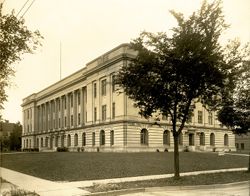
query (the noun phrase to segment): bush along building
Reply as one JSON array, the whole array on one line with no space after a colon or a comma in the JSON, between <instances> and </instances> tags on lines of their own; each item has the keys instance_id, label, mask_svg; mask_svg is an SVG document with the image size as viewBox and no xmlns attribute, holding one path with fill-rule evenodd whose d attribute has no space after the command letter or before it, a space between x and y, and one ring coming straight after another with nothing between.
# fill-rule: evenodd
<instances>
[{"instance_id":1,"label":"bush along building","mask_svg":"<svg viewBox=\"0 0 250 196\"><path fill-rule=\"evenodd\" d=\"M133 102L123 93L117 93L115 82L115 75L122 66L126 66L136 55L136 52L130 49L128 44L122 44L117 47L88 63L80 70L39 92L33 94L23 99L23 123L24 127L22 135L22 148L24 149L55 150L66 146L69 151L121 151L126 152L155 151L173 151L174 144L171 129L171 122L168 116L158 116L157 121L153 118L148 120L141 117L138 113L138 109L134 107ZM187 123L179 140L180 150L199 151L235 151L235 137L232 132L221 125L216 118L216 112L209 112L198 102L192 116Z\"/></svg>"}]
</instances>

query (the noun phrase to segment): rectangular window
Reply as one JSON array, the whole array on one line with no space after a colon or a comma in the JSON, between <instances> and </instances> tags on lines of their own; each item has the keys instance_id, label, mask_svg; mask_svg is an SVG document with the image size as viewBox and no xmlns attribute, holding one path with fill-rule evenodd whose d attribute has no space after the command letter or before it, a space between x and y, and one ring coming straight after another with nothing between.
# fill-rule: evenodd
<instances>
[{"instance_id":1,"label":"rectangular window","mask_svg":"<svg viewBox=\"0 0 250 196\"><path fill-rule=\"evenodd\" d=\"M78 105L80 105L80 95L81 95L79 91L77 94L78 101Z\"/></svg>"},{"instance_id":2,"label":"rectangular window","mask_svg":"<svg viewBox=\"0 0 250 196\"><path fill-rule=\"evenodd\" d=\"M80 125L80 113L78 113L78 125Z\"/></svg>"},{"instance_id":3,"label":"rectangular window","mask_svg":"<svg viewBox=\"0 0 250 196\"><path fill-rule=\"evenodd\" d=\"M106 105L102 105L102 121L105 121L106 119Z\"/></svg>"},{"instance_id":4,"label":"rectangular window","mask_svg":"<svg viewBox=\"0 0 250 196\"><path fill-rule=\"evenodd\" d=\"M241 143L241 150L244 150L244 143Z\"/></svg>"},{"instance_id":5,"label":"rectangular window","mask_svg":"<svg viewBox=\"0 0 250 196\"><path fill-rule=\"evenodd\" d=\"M96 122L97 118L97 108L95 106L94 111L94 122Z\"/></svg>"},{"instance_id":6,"label":"rectangular window","mask_svg":"<svg viewBox=\"0 0 250 196\"><path fill-rule=\"evenodd\" d=\"M239 149L239 145L240 144L236 143L236 149Z\"/></svg>"},{"instance_id":7,"label":"rectangular window","mask_svg":"<svg viewBox=\"0 0 250 196\"><path fill-rule=\"evenodd\" d=\"M71 107L73 107L73 93L72 95L71 93L70 98Z\"/></svg>"},{"instance_id":8,"label":"rectangular window","mask_svg":"<svg viewBox=\"0 0 250 196\"><path fill-rule=\"evenodd\" d=\"M73 115L71 115L71 126L73 126Z\"/></svg>"},{"instance_id":9,"label":"rectangular window","mask_svg":"<svg viewBox=\"0 0 250 196\"><path fill-rule=\"evenodd\" d=\"M27 110L27 119L29 119L29 110Z\"/></svg>"},{"instance_id":10,"label":"rectangular window","mask_svg":"<svg viewBox=\"0 0 250 196\"><path fill-rule=\"evenodd\" d=\"M60 111L60 99L58 102L58 111Z\"/></svg>"},{"instance_id":11,"label":"rectangular window","mask_svg":"<svg viewBox=\"0 0 250 196\"><path fill-rule=\"evenodd\" d=\"M168 116L166 115L162 115L162 120L167 120L168 118Z\"/></svg>"},{"instance_id":12,"label":"rectangular window","mask_svg":"<svg viewBox=\"0 0 250 196\"><path fill-rule=\"evenodd\" d=\"M105 96L106 94L106 79L105 79L101 81L101 92L102 96Z\"/></svg>"},{"instance_id":13,"label":"rectangular window","mask_svg":"<svg viewBox=\"0 0 250 196\"><path fill-rule=\"evenodd\" d=\"M211 125L213 124L213 118L212 120L213 117L212 112L209 112L208 117L208 124Z\"/></svg>"},{"instance_id":14,"label":"rectangular window","mask_svg":"<svg viewBox=\"0 0 250 196\"><path fill-rule=\"evenodd\" d=\"M66 96L64 96L64 109L67 109L67 102L66 104L67 100L66 102Z\"/></svg>"},{"instance_id":15,"label":"rectangular window","mask_svg":"<svg viewBox=\"0 0 250 196\"><path fill-rule=\"evenodd\" d=\"M92 146L95 146L95 132L92 132Z\"/></svg>"},{"instance_id":16,"label":"rectangular window","mask_svg":"<svg viewBox=\"0 0 250 196\"><path fill-rule=\"evenodd\" d=\"M112 75L112 92L115 92L115 75Z\"/></svg>"},{"instance_id":17,"label":"rectangular window","mask_svg":"<svg viewBox=\"0 0 250 196\"><path fill-rule=\"evenodd\" d=\"M198 123L201 124L203 123L203 117L202 119L203 116L202 111L198 111Z\"/></svg>"},{"instance_id":18,"label":"rectangular window","mask_svg":"<svg viewBox=\"0 0 250 196\"><path fill-rule=\"evenodd\" d=\"M61 125L60 118L58 120L58 127L60 128Z\"/></svg>"},{"instance_id":19,"label":"rectangular window","mask_svg":"<svg viewBox=\"0 0 250 196\"><path fill-rule=\"evenodd\" d=\"M64 120L64 124L66 128L67 125L67 117L65 115Z\"/></svg>"},{"instance_id":20,"label":"rectangular window","mask_svg":"<svg viewBox=\"0 0 250 196\"><path fill-rule=\"evenodd\" d=\"M95 82L93 85L93 93L95 99L97 95L97 84Z\"/></svg>"},{"instance_id":21,"label":"rectangular window","mask_svg":"<svg viewBox=\"0 0 250 196\"><path fill-rule=\"evenodd\" d=\"M113 102L112 105L112 119L115 119L115 102Z\"/></svg>"}]
</instances>

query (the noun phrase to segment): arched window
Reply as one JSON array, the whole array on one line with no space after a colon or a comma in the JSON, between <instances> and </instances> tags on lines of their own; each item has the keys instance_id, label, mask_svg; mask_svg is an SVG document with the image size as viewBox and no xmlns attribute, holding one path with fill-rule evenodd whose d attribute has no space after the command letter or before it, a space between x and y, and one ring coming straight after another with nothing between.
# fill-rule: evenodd
<instances>
[{"instance_id":1,"label":"arched window","mask_svg":"<svg viewBox=\"0 0 250 196\"><path fill-rule=\"evenodd\" d=\"M179 135L179 145L183 145L183 134L181 132Z\"/></svg>"},{"instance_id":2,"label":"arched window","mask_svg":"<svg viewBox=\"0 0 250 196\"><path fill-rule=\"evenodd\" d=\"M74 146L78 146L78 134L75 134L74 137Z\"/></svg>"},{"instance_id":3,"label":"arched window","mask_svg":"<svg viewBox=\"0 0 250 196\"><path fill-rule=\"evenodd\" d=\"M225 134L224 137L224 146L228 146L228 134Z\"/></svg>"},{"instance_id":4,"label":"arched window","mask_svg":"<svg viewBox=\"0 0 250 196\"><path fill-rule=\"evenodd\" d=\"M104 130L101 130L100 133L100 145L105 145L105 134Z\"/></svg>"},{"instance_id":5,"label":"arched window","mask_svg":"<svg viewBox=\"0 0 250 196\"><path fill-rule=\"evenodd\" d=\"M59 136L56 136L55 139L55 147L58 147L58 142Z\"/></svg>"},{"instance_id":6,"label":"arched window","mask_svg":"<svg viewBox=\"0 0 250 196\"><path fill-rule=\"evenodd\" d=\"M92 146L95 146L95 132L92 132Z\"/></svg>"},{"instance_id":7,"label":"arched window","mask_svg":"<svg viewBox=\"0 0 250 196\"><path fill-rule=\"evenodd\" d=\"M148 145L148 133L147 129L142 129L140 133L140 138L141 144L146 145Z\"/></svg>"},{"instance_id":8,"label":"arched window","mask_svg":"<svg viewBox=\"0 0 250 196\"><path fill-rule=\"evenodd\" d=\"M167 130L166 129L163 133L163 144L166 145L170 145L170 132Z\"/></svg>"},{"instance_id":9,"label":"arched window","mask_svg":"<svg viewBox=\"0 0 250 196\"><path fill-rule=\"evenodd\" d=\"M45 140L45 147L48 147L48 137L46 137Z\"/></svg>"},{"instance_id":10,"label":"arched window","mask_svg":"<svg viewBox=\"0 0 250 196\"><path fill-rule=\"evenodd\" d=\"M214 146L215 144L215 137L214 133L211 133L210 136L210 146Z\"/></svg>"},{"instance_id":11,"label":"arched window","mask_svg":"<svg viewBox=\"0 0 250 196\"><path fill-rule=\"evenodd\" d=\"M61 147L64 147L64 135L61 135Z\"/></svg>"},{"instance_id":12,"label":"arched window","mask_svg":"<svg viewBox=\"0 0 250 196\"><path fill-rule=\"evenodd\" d=\"M67 145L68 147L71 146L71 138L70 134L68 134L67 139Z\"/></svg>"},{"instance_id":13,"label":"arched window","mask_svg":"<svg viewBox=\"0 0 250 196\"><path fill-rule=\"evenodd\" d=\"M39 148L39 138L37 138L36 147Z\"/></svg>"},{"instance_id":14,"label":"arched window","mask_svg":"<svg viewBox=\"0 0 250 196\"><path fill-rule=\"evenodd\" d=\"M84 133L86 132L82 133L82 146L86 146L86 133Z\"/></svg>"},{"instance_id":15,"label":"arched window","mask_svg":"<svg viewBox=\"0 0 250 196\"><path fill-rule=\"evenodd\" d=\"M205 136L204 132L201 132L200 135L200 146L204 146L205 144Z\"/></svg>"},{"instance_id":16,"label":"arched window","mask_svg":"<svg viewBox=\"0 0 250 196\"><path fill-rule=\"evenodd\" d=\"M110 132L110 144L111 146L114 145L114 131L112 129Z\"/></svg>"},{"instance_id":17,"label":"arched window","mask_svg":"<svg viewBox=\"0 0 250 196\"><path fill-rule=\"evenodd\" d=\"M43 138L41 138L41 147L43 147Z\"/></svg>"}]
</instances>

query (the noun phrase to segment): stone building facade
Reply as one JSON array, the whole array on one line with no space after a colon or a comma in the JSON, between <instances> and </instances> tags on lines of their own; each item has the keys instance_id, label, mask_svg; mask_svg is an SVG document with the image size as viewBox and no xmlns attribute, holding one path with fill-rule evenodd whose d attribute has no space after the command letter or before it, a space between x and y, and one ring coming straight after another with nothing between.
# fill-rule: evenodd
<instances>
[{"instance_id":1,"label":"stone building facade","mask_svg":"<svg viewBox=\"0 0 250 196\"><path fill-rule=\"evenodd\" d=\"M128 44L122 44L90 62L82 69L46 88L23 99L23 121L22 148L39 148L40 150L49 149L55 150L58 147L67 147L72 151L80 150L89 151L155 151L173 150L173 138L171 132L171 123L169 118L160 115L160 122L156 124L154 119L147 120L138 115L138 109L133 106L133 101L129 99L124 93L117 93L116 89L117 87L114 83L114 76L121 67L126 65L130 60L136 56L136 53L130 49ZM188 149L195 151L235 150L235 137L231 131L221 126L216 118L216 113L207 111L199 102L196 106L193 117L184 129L179 141L180 150Z\"/></svg>"},{"instance_id":2,"label":"stone building facade","mask_svg":"<svg viewBox=\"0 0 250 196\"><path fill-rule=\"evenodd\" d=\"M236 143L236 147L237 151L244 152L250 152L250 132L246 133L248 134L237 135L237 133L235 137Z\"/></svg>"}]
</instances>

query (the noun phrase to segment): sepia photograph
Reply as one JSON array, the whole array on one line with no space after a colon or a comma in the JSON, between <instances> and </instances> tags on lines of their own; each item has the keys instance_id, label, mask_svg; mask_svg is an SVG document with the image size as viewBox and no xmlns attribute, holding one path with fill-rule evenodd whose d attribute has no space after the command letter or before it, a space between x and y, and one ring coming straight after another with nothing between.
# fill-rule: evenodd
<instances>
[{"instance_id":1,"label":"sepia photograph","mask_svg":"<svg viewBox=\"0 0 250 196\"><path fill-rule=\"evenodd\" d=\"M0 0L0 196L83 196L88 195L137 196L250 196L250 0L77 0Z\"/></svg>"}]
</instances>

